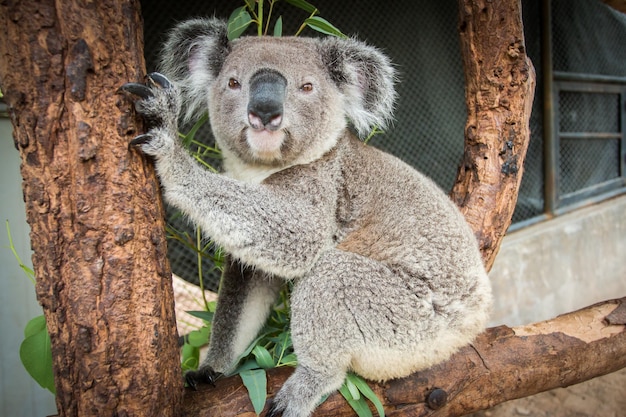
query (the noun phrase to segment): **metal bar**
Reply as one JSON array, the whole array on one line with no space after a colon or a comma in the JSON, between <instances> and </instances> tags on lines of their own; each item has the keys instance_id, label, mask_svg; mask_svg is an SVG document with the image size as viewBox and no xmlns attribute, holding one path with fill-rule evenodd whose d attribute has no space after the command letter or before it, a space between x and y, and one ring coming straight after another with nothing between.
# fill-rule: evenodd
<instances>
[{"instance_id":1,"label":"metal bar","mask_svg":"<svg viewBox=\"0 0 626 417\"><path fill-rule=\"evenodd\" d=\"M558 166L558 155L556 151L558 147L557 124L555 120L556 114L555 106L558 106L555 96L553 78L553 74L551 8L551 0L543 0L542 5L541 22L542 28L541 32L542 42L541 46L543 86L543 114L544 176L544 211L549 217L554 215L557 202L557 177L556 170Z\"/></svg>"},{"instance_id":2,"label":"metal bar","mask_svg":"<svg viewBox=\"0 0 626 417\"><path fill-rule=\"evenodd\" d=\"M562 81L584 82L589 83L600 83L621 84L626 85L626 77L617 76L613 76L594 74L578 73L574 73L559 71L554 71L553 74L555 80Z\"/></svg>"},{"instance_id":3,"label":"metal bar","mask_svg":"<svg viewBox=\"0 0 626 417\"><path fill-rule=\"evenodd\" d=\"M620 121L620 130L622 134L622 139L620 145L620 170L619 172L622 177L626 177L626 91L623 91L620 95L619 105L620 115L619 113Z\"/></svg>"},{"instance_id":4,"label":"metal bar","mask_svg":"<svg viewBox=\"0 0 626 417\"><path fill-rule=\"evenodd\" d=\"M625 85L606 83L598 83L575 81L555 80L554 83L558 90L562 91L586 93L609 94L619 94L626 89Z\"/></svg>"},{"instance_id":5,"label":"metal bar","mask_svg":"<svg viewBox=\"0 0 626 417\"><path fill-rule=\"evenodd\" d=\"M605 132L559 132L560 139L596 139L600 140L613 139L622 139L624 135L620 132L611 133Z\"/></svg>"}]
</instances>

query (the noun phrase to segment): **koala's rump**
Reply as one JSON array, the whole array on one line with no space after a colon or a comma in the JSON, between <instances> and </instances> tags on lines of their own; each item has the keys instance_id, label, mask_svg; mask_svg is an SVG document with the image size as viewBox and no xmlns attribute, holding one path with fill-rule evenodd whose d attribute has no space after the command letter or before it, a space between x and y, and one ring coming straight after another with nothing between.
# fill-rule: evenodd
<instances>
[{"instance_id":1,"label":"koala's rump","mask_svg":"<svg viewBox=\"0 0 626 417\"><path fill-rule=\"evenodd\" d=\"M306 361L309 355L321 360L341 351L347 354L344 365L370 380L384 380L404 376L444 360L460 347L470 342L486 323L491 300L488 280L473 234L452 202L434 183L395 158L350 138L340 143L343 175L337 210L338 240L337 246L322 256L308 276L302 278L294 290L292 309L293 329L308 329L301 334L294 332L294 345L301 360ZM335 340L342 345L333 346Z\"/></svg>"}]
</instances>

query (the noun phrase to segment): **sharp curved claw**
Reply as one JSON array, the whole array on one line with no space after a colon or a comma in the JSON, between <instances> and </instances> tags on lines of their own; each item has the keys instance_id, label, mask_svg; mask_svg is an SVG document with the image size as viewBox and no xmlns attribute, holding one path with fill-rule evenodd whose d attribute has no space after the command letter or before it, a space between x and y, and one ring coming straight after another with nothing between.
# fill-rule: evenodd
<instances>
[{"instance_id":1,"label":"sharp curved claw","mask_svg":"<svg viewBox=\"0 0 626 417\"><path fill-rule=\"evenodd\" d=\"M118 93L128 93L139 97L145 99L153 96L153 94L149 87L139 83L126 83L118 89Z\"/></svg>"},{"instance_id":2,"label":"sharp curved claw","mask_svg":"<svg viewBox=\"0 0 626 417\"><path fill-rule=\"evenodd\" d=\"M273 400L271 400L269 405L269 409L265 416L266 417L278 417L282 415L282 413L277 407Z\"/></svg>"},{"instance_id":3,"label":"sharp curved claw","mask_svg":"<svg viewBox=\"0 0 626 417\"><path fill-rule=\"evenodd\" d=\"M197 391L197 383L196 379L192 374L191 372L187 372L184 376L185 381L186 385L195 391Z\"/></svg>"},{"instance_id":4,"label":"sharp curved claw","mask_svg":"<svg viewBox=\"0 0 626 417\"><path fill-rule=\"evenodd\" d=\"M153 139L152 135L148 134L142 134L132 139L129 144L129 148L131 148L148 142Z\"/></svg>"},{"instance_id":5,"label":"sharp curved claw","mask_svg":"<svg viewBox=\"0 0 626 417\"><path fill-rule=\"evenodd\" d=\"M167 89L171 88L172 86L171 82L163 75L157 72L152 72L146 76L147 80L151 82L154 85L156 85L162 88Z\"/></svg>"},{"instance_id":6,"label":"sharp curved claw","mask_svg":"<svg viewBox=\"0 0 626 417\"><path fill-rule=\"evenodd\" d=\"M209 384L215 387L215 380L221 375L209 368L193 371L189 371L184 374L185 383L192 389L197 391L198 387L198 384Z\"/></svg>"}]
</instances>

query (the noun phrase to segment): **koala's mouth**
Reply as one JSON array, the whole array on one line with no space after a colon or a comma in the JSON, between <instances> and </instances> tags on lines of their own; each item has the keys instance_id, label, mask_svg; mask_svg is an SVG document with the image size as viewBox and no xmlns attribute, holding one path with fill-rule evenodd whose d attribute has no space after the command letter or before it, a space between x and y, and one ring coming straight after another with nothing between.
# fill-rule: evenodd
<instances>
[{"instance_id":1,"label":"koala's mouth","mask_svg":"<svg viewBox=\"0 0 626 417\"><path fill-rule=\"evenodd\" d=\"M272 162L282 159L282 150L287 138L287 132L283 129L275 130L247 128L245 133L245 137L250 153L254 159L265 162Z\"/></svg>"}]
</instances>

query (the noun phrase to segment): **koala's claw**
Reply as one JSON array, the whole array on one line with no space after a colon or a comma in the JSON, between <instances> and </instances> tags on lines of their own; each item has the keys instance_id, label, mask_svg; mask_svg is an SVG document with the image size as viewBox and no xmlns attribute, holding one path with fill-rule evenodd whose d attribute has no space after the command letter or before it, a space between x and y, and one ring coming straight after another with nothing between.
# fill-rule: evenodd
<instances>
[{"instance_id":1,"label":"koala's claw","mask_svg":"<svg viewBox=\"0 0 626 417\"><path fill-rule=\"evenodd\" d=\"M132 83L127 83L118 88L118 93L128 93L136 96L142 99L147 99L154 96L154 95L150 88L143 84L138 83L134 83L130 82Z\"/></svg>"},{"instance_id":2,"label":"koala's claw","mask_svg":"<svg viewBox=\"0 0 626 417\"><path fill-rule=\"evenodd\" d=\"M146 76L147 81L154 85L158 86L162 88L167 89L171 88L172 86L171 82L163 75L157 72L152 72Z\"/></svg>"},{"instance_id":3,"label":"koala's claw","mask_svg":"<svg viewBox=\"0 0 626 417\"><path fill-rule=\"evenodd\" d=\"M197 392L198 384L209 384L215 386L215 381L219 378L220 374L214 371L210 368L206 368L195 371L188 371L184 374L185 384Z\"/></svg>"},{"instance_id":4,"label":"koala's claw","mask_svg":"<svg viewBox=\"0 0 626 417\"><path fill-rule=\"evenodd\" d=\"M278 417L282 415L282 411L273 400L272 400L269 405L269 409L265 416L266 417Z\"/></svg>"},{"instance_id":5,"label":"koala's claw","mask_svg":"<svg viewBox=\"0 0 626 417\"><path fill-rule=\"evenodd\" d=\"M150 134L146 133L147 134L142 134L137 136L130 141L129 144L129 148L130 148L144 144L151 141L154 137Z\"/></svg>"}]
</instances>

